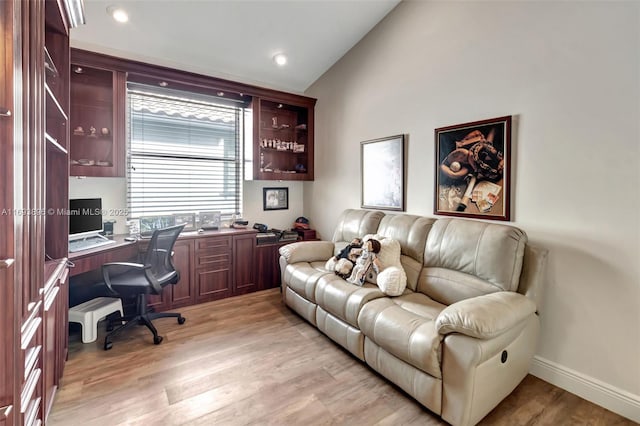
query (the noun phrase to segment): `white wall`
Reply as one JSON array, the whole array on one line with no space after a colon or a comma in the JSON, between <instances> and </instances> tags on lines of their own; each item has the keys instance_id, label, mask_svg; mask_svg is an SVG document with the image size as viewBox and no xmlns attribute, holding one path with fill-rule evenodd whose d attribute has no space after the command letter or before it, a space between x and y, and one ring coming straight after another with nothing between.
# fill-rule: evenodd
<instances>
[{"instance_id":1,"label":"white wall","mask_svg":"<svg viewBox=\"0 0 640 426\"><path fill-rule=\"evenodd\" d=\"M270 228L285 229L291 228L296 218L303 215L303 184L299 182L275 181L271 182L259 181L245 181L243 185L243 219L250 221L250 227L256 222L267 224ZM126 216L119 214L122 210L126 210L126 178L79 178L71 177L69 187L70 198L93 197L102 197L103 209L112 215L104 215L103 220L116 220L113 231L117 234L123 234L128 232L126 225ZM263 211L263 187L289 187L289 210Z\"/></svg>"},{"instance_id":2,"label":"white wall","mask_svg":"<svg viewBox=\"0 0 640 426\"><path fill-rule=\"evenodd\" d=\"M506 115L514 115L512 163L512 222L526 231L532 242L550 249L549 275L540 312L542 330L536 360L556 368L544 378L566 388L560 375L570 371L575 382L584 379L589 386L597 384L640 409L640 259L639 192L640 176L640 2L438 2L404 1L306 92L318 99L316 113L316 180L304 185L304 209L323 238L329 238L341 209L360 207L359 141L403 133L408 134L407 213L432 216L434 179L434 128Z\"/></svg>"}]
</instances>

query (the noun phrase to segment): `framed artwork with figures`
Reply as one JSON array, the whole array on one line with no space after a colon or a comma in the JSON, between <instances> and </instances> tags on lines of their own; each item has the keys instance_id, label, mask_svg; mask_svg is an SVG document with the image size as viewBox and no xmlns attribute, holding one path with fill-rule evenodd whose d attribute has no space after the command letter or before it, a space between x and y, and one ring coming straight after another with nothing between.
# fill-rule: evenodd
<instances>
[{"instance_id":1,"label":"framed artwork with figures","mask_svg":"<svg viewBox=\"0 0 640 426\"><path fill-rule=\"evenodd\" d=\"M496 118L448 126L435 129L435 156L436 164L434 214L510 221L511 129L512 116L505 116Z\"/></svg>"}]
</instances>

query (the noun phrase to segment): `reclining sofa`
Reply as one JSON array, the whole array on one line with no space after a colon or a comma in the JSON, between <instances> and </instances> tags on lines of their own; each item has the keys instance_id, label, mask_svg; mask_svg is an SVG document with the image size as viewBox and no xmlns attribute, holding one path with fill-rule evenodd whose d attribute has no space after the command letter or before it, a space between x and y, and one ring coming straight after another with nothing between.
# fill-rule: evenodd
<instances>
[{"instance_id":1,"label":"reclining sofa","mask_svg":"<svg viewBox=\"0 0 640 426\"><path fill-rule=\"evenodd\" d=\"M414 398L425 407L452 425L475 425L513 390L527 374L536 347L539 330L537 311L548 251L530 246L523 231L513 226L454 218L431 218L405 214L386 215L378 211L348 209L341 214L332 241L296 242L279 248L282 279L282 294L285 304L329 337ZM325 267L325 262L354 239L368 234L396 240L401 246L400 262L406 274L406 288L400 296L387 296L376 284L365 283L362 287L349 283Z\"/></svg>"}]
</instances>

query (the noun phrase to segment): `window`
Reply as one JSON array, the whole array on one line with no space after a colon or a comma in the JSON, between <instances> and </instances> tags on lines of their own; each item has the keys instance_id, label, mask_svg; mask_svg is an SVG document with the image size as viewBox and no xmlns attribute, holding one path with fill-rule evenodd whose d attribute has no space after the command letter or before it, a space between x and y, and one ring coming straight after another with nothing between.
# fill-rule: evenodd
<instances>
[{"instance_id":1,"label":"window","mask_svg":"<svg viewBox=\"0 0 640 426\"><path fill-rule=\"evenodd\" d=\"M129 127L127 201L131 217L162 215L216 210L226 217L241 211L242 199L242 161L240 148L243 134L244 107L213 97L185 92L129 83L127 92L128 102Z\"/></svg>"}]
</instances>

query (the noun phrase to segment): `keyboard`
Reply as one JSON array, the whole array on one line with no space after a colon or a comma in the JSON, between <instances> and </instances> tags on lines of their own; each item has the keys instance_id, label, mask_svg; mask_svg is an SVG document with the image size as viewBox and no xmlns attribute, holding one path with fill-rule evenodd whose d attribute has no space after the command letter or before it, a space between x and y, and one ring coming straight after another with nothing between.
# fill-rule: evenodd
<instances>
[{"instance_id":1,"label":"keyboard","mask_svg":"<svg viewBox=\"0 0 640 426\"><path fill-rule=\"evenodd\" d=\"M114 240L110 240L100 236L86 237L88 238L69 241L69 252L76 252L80 251L87 250L105 245L111 244L116 242Z\"/></svg>"}]
</instances>

